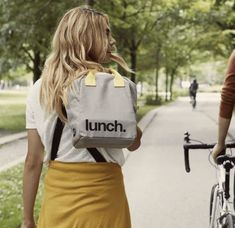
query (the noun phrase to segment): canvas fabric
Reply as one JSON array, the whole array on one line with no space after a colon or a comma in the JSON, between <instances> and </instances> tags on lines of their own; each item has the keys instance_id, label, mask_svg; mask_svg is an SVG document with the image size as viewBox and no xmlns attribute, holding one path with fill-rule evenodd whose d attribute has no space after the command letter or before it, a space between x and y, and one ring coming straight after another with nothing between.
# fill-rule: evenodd
<instances>
[{"instance_id":1,"label":"canvas fabric","mask_svg":"<svg viewBox=\"0 0 235 228\"><path fill-rule=\"evenodd\" d=\"M44 181L45 188L37 228L131 228L130 213L124 186L122 170L118 164L110 163L66 163L55 161L50 161L49 166Z\"/></svg>"},{"instance_id":2,"label":"canvas fabric","mask_svg":"<svg viewBox=\"0 0 235 228\"><path fill-rule=\"evenodd\" d=\"M65 106L69 125L72 129L73 133L73 144L75 148L93 147L125 148L132 144L136 136L136 106L137 96L136 85L132 81L125 77L122 77L117 71L110 69L111 73L91 71L85 76L77 79L73 82L72 88L68 94L68 105Z\"/></svg>"}]
</instances>

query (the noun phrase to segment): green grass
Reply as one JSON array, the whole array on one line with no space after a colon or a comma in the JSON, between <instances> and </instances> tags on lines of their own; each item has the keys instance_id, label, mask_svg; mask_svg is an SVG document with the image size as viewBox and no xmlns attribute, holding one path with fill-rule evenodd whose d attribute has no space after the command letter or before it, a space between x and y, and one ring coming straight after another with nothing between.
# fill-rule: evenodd
<instances>
[{"instance_id":1,"label":"green grass","mask_svg":"<svg viewBox=\"0 0 235 228\"><path fill-rule=\"evenodd\" d=\"M154 109L158 106L152 105L145 105L143 106L138 108L137 111L137 122L139 122L143 116L153 109Z\"/></svg>"},{"instance_id":2,"label":"green grass","mask_svg":"<svg viewBox=\"0 0 235 228\"><path fill-rule=\"evenodd\" d=\"M0 202L1 200L0 209L0 228L16 228L21 227L23 206L22 201L22 184L23 168L23 164L20 164L12 168L0 173ZM40 207L40 203L42 196L43 182L40 180L40 184L35 205L35 216L37 221ZM42 178L44 177L45 173L45 169L43 169Z\"/></svg>"},{"instance_id":3,"label":"green grass","mask_svg":"<svg viewBox=\"0 0 235 228\"><path fill-rule=\"evenodd\" d=\"M1 92L0 95L0 131L5 132L16 132L23 131L25 128L25 112L26 96L26 92L8 91Z\"/></svg>"}]
</instances>

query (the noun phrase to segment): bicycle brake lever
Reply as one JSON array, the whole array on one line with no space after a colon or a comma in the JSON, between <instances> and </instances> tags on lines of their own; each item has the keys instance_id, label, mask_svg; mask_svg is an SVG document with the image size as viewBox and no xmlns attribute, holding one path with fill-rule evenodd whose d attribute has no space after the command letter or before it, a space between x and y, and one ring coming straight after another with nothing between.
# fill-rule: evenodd
<instances>
[{"instance_id":1,"label":"bicycle brake lever","mask_svg":"<svg viewBox=\"0 0 235 228\"><path fill-rule=\"evenodd\" d=\"M185 138L184 136L184 140L186 143L190 143L190 134L187 132L184 133Z\"/></svg>"}]
</instances>

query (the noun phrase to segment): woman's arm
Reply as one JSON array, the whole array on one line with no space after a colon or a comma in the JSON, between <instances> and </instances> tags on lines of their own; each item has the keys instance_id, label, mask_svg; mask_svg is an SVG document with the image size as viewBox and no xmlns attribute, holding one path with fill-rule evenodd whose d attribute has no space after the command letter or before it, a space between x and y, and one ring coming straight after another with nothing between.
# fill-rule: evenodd
<instances>
[{"instance_id":1,"label":"woman's arm","mask_svg":"<svg viewBox=\"0 0 235 228\"><path fill-rule=\"evenodd\" d=\"M140 147L141 143L142 132L140 128L137 126L137 134L135 139L133 143L134 144L132 144L128 147L126 148L130 151L133 151L138 149Z\"/></svg>"},{"instance_id":2,"label":"woman's arm","mask_svg":"<svg viewBox=\"0 0 235 228\"><path fill-rule=\"evenodd\" d=\"M42 168L43 160L43 156L44 148L41 141L40 137L38 134L36 129L31 129L29 130L28 131L28 150L25 162L23 178L23 204L24 208L23 227L28 228L36 228L35 222L34 219L34 208L35 200L37 192Z\"/></svg>"},{"instance_id":3,"label":"woman's arm","mask_svg":"<svg viewBox=\"0 0 235 228\"><path fill-rule=\"evenodd\" d=\"M217 143L213 149L212 156L214 160L215 161L216 161L216 157L220 154L225 147L225 141L228 131L230 124L231 119L227 119L222 117L219 117L218 126L218 134Z\"/></svg>"},{"instance_id":4,"label":"woman's arm","mask_svg":"<svg viewBox=\"0 0 235 228\"><path fill-rule=\"evenodd\" d=\"M225 146L225 141L228 131L234 107L235 101L235 51L233 51L229 59L226 73L226 77L224 81L221 93L220 109L218 123L218 136L217 143L213 149L212 156L215 161L216 161L216 157L221 153Z\"/></svg>"}]
</instances>

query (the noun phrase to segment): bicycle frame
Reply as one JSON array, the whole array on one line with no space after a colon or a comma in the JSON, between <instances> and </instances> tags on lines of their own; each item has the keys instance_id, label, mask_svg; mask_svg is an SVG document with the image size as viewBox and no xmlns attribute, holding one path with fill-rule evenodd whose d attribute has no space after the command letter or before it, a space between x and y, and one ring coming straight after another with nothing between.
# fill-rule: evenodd
<instances>
[{"instance_id":1,"label":"bicycle frame","mask_svg":"<svg viewBox=\"0 0 235 228\"><path fill-rule=\"evenodd\" d=\"M212 187L210 203L210 217L209 228L234 228L234 213L231 212L229 200L230 196L229 192L230 182L230 170L234 168L235 162L235 157L231 156L232 155L225 154L225 150L220 153L224 155L222 155L217 157L217 180L216 184ZM187 142L183 145L184 149L185 169L188 174L191 170L190 168L189 157L189 150L202 149L210 149L214 148L215 144L207 144L203 143L191 144L190 134L187 131L185 134L184 141ZM226 148L235 148L235 143L226 143ZM199 142L196 140L193 141Z\"/></svg>"},{"instance_id":2,"label":"bicycle frame","mask_svg":"<svg viewBox=\"0 0 235 228\"><path fill-rule=\"evenodd\" d=\"M197 101L196 102L196 97L194 96L190 96L190 102L192 106L193 109L195 109Z\"/></svg>"},{"instance_id":3,"label":"bicycle frame","mask_svg":"<svg viewBox=\"0 0 235 228\"><path fill-rule=\"evenodd\" d=\"M218 165L217 176L218 184L215 188L213 198L213 202L212 213L209 228L214 228L214 224L218 224L215 226L218 228L222 228L222 221L225 217L226 215L231 213L231 211L229 203L229 198L225 197L224 182L225 184L225 168L222 166L224 165ZM219 217L216 216L216 208L219 206L219 208L221 208Z\"/></svg>"}]
</instances>

